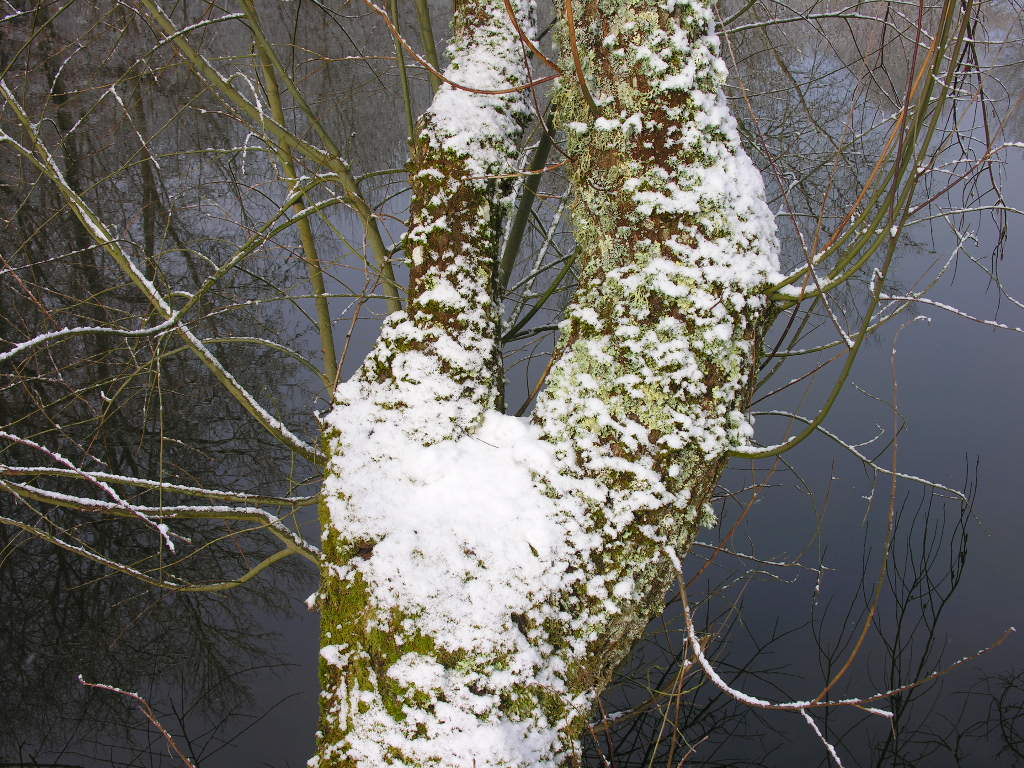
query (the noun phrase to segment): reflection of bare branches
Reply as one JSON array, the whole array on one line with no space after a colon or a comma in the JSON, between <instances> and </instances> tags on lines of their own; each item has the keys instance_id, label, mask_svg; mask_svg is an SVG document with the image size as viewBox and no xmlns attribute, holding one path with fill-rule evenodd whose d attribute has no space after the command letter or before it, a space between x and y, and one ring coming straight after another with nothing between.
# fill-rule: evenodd
<instances>
[{"instance_id":1,"label":"reflection of bare branches","mask_svg":"<svg viewBox=\"0 0 1024 768\"><path fill-rule=\"evenodd\" d=\"M1024 760L1024 672L1017 671L997 676L992 681L996 690L991 696L991 706L992 716L988 720L991 729L997 730L1002 742L1002 750Z\"/></svg>"},{"instance_id":2,"label":"reflection of bare branches","mask_svg":"<svg viewBox=\"0 0 1024 768\"><path fill-rule=\"evenodd\" d=\"M812 700L788 702L772 702L749 695L732 687L722 679L704 655L693 623L685 590L685 584L679 559L670 549L666 553L679 575L679 587L687 633L693 654L708 678L721 690L741 703L761 709L804 712L808 709L848 706L863 710L871 714L892 718L893 712L866 706L872 703L904 693L947 674L961 666L1002 645L1016 630L1012 627L1008 628L995 642L971 655L963 657L944 668L916 680L879 693L857 697L832 700L824 699L820 696ZM851 656L856 656L859 645Z\"/></svg>"},{"instance_id":3,"label":"reflection of bare branches","mask_svg":"<svg viewBox=\"0 0 1024 768\"><path fill-rule=\"evenodd\" d=\"M127 697L135 701L138 707L149 721L158 729L165 739L169 747L188 768L196 768L195 763L185 754L172 736L161 723L146 700L137 693L124 690L108 684L87 682L80 674L77 680L84 686L106 691Z\"/></svg>"},{"instance_id":4,"label":"reflection of bare branches","mask_svg":"<svg viewBox=\"0 0 1024 768\"><path fill-rule=\"evenodd\" d=\"M883 597L871 625L872 635L862 651L873 659L847 687L870 685L879 693L864 695L834 694L833 701L791 700L742 693L744 686L724 680L755 680L758 688L768 685L788 695L778 681L784 678L785 661L775 666L771 649L782 636L776 633L756 646L748 660L738 661L728 639L737 633L728 616L740 616L740 597L726 592L749 582L760 570L761 562L712 592L706 602L721 598L722 616L708 617L706 628L698 631L695 615L683 613L681 629L650 627L642 656L672 658L660 677L644 679L631 670L625 680L649 693L642 699L591 724L601 743L612 733L617 766L647 765L655 754L659 765L675 741L688 745L701 742L701 751L690 757L705 765L738 765L735 758L716 763L716 756L729 742L730 734L741 732L749 742L759 733L777 732L778 726L757 714L777 707L805 716L818 709L814 724L821 739L849 764L844 750L856 757L854 764L863 764L867 743L863 719L885 713L890 724L871 747L876 765L920 765L924 749L954 749L954 739L966 744L988 728L994 738L1000 717L994 702L991 717L976 723L963 716L950 722L945 731L935 724L937 701L950 698L933 685L941 678L965 667L979 656L973 654L942 665L939 655L943 647L942 620L959 585L966 556L966 526L971 517L971 504L960 505L959 515L947 520L934 503L944 498L937 494L922 499L921 505L897 504L893 519L893 545ZM849 627L862 628L871 599L864 594L859 617L854 602L836 624L844 631L832 648L822 638L827 611L818 611L822 585L819 577L814 593L811 625L824 679L832 679L833 659L850 654L839 649L850 642ZM680 652L672 637L681 631L690 645L699 641L702 653ZM747 759L772 753L769 742L739 752ZM1006 694L1003 719L1009 723L1017 693ZM655 653L657 636L665 634L664 650ZM1013 631L1009 630L982 654L1004 642ZM735 705L731 711L715 700L724 697ZM833 711L828 704L852 711L845 715ZM700 662L700 655L717 678L717 682ZM607 757L609 748L597 745L598 751ZM862 577L862 590L874 586ZM889 666L879 680L878 669ZM969 500L974 493L969 489L963 493ZM880 650L883 664L876 662Z\"/></svg>"}]
</instances>

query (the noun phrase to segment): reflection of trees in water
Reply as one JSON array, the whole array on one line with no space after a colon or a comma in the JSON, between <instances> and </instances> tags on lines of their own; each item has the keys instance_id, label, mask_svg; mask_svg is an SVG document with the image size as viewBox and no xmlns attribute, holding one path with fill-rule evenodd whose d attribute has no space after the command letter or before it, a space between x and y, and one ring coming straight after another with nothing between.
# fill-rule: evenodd
<instances>
[{"instance_id":1,"label":"reflection of trees in water","mask_svg":"<svg viewBox=\"0 0 1024 768\"><path fill-rule=\"evenodd\" d=\"M45 27L18 84L24 102L49 118L65 175L130 241L125 243L165 294L197 288L212 264L223 263L239 244L237 220L249 228L264 220L281 190L259 148L230 152L248 139L216 117L220 104L173 66L169 50L148 59L148 71L133 69L147 35L127 9L76 3L78 14L49 24L44 12L17 27L19 44ZM222 595L167 594L5 527L0 529L0 593L3 597L0 678L15 686L0 706L2 748L25 759L39 738L108 744L132 743L130 703L76 686L76 675L158 693L187 688L215 720L246 701L240 670L269 661L252 627L262 613L286 607L289 572ZM80 336L20 358L0 397L0 423L52 446L91 469L282 496L302 489L308 468L289 468L286 456L170 337ZM867 132L838 149L836 135L849 107L843 73L834 70L844 51L817 53L766 27L736 36L738 78L752 91L760 124L744 123L753 155L765 148L777 167L774 203L823 216L798 220L805 236L833 224L852 201L882 137ZM0 295L5 337L28 338L40 330L87 324L133 327L154 323L150 310L106 263L48 185L32 184L33 172L4 154L3 209L17 212L0 241L13 280ZM621 673L636 695L658 692L648 705L597 736L598 747L617 765L676 763L695 743L703 745L691 763L741 765L725 751L739 740L758 743L763 765L770 765L777 723L742 707L678 668L686 647L672 622L649 634L632 668ZM364 62L352 60L376 34L359 25L358 36L345 39L337 16L327 25L310 5L264 4L266 28L292 35L292 51L331 53L291 63L314 104L345 100L346 109L322 109L329 130L337 136L373 135L375 142L346 141L357 172L379 170L383 154L399 166L403 121L380 119L399 112L393 72L368 79ZM304 304L280 304L302 268L290 232L202 298L193 328L215 338L266 335L299 349L315 348L299 326ZM924 616L908 646L881 621L878 651L889 645L890 670L878 688L915 678L936 662L938 615L935 610L957 585L960 565L915 548L921 517L904 524L904 578L892 583L888 617ZM174 530L196 542L185 564L194 582L228 581L273 552L273 541L242 523L175 522ZM104 519L33 502L37 522L141 570L160 569L162 555L154 532L130 520ZM218 347L226 366L291 423L303 423L301 382L274 349L227 341ZM896 701L898 729L879 748L879 764L891 765L932 743L918 712L928 713L930 688ZM745 629L739 618L744 586L756 573L723 574L706 627L711 652L727 652L729 639ZM747 657L722 657L721 665L741 682L759 681L789 692L790 681L774 669L772 652L797 630L782 627L757 638ZM1019 748L1019 677L988 681L994 708L987 735L998 725L1010 753ZM210 32L209 51L226 59L248 55L238 28L221 24ZM864 132L885 108L886 82L879 81L852 129ZM336 292L359 295L346 284L347 249L335 238ZM127 499L152 506L187 502L188 497L142 490ZM12 446L1 457L5 463L31 465L43 459L26 446ZM24 478L50 491L81 491L84 485L68 479ZM96 103L94 85L118 82L119 96ZM817 634L816 652L827 666L835 649ZM885 63L892 82L903 82L899 56ZM931 535L930 544L961 536L962 527ZM329 222L317 221L318 235L331 240ZM795 80L815 82L805 93L792 89ZM828 736L842 742L843 726L837 724ZM49 268L60 253L62 269ZM13 196L31 186L28 198Z\"/></svg>"},{"instance_id":2,"label":"reflection of trees in water","mask_svg":"<svg viewBox=\"0 0 1024 768\"><path fill-rule=\"evenodd\" d=\"M979 693L990 701L986 732L987 738L992 738L993 734L997 734L1003 744L999 755L1024 760L1024 671L1013 671L986 679Z\"/></svg>"},{"instance_id":3,"label":"reflection of trees in water","mask_svg":"<svg viewBox=\"0 0 1024 768\"><path fill-rule=\"evenodd\" d=\"M66 749L65 762L85 751L131 756L133 746L147 751L148 738L129 702L79 686L76 675L163 695L174 690L191 691L178 705L215 722L242 706L252 707L246 672L275 662L260 628L268 617L294 608L300 570L286 567L258 583L221 594L185 594L156 589L8 526L0 526L0 674L6 688L0 704L0 755L30 764ZM200 274L236 247L223 237L223 211L238 212L258 191L243 184L235 160L217 155L176 155L176 142L217 148L237 139L201 118L178 123L160 133L175 104L200 98L195 84L166 71L157 77L131 69L146 40L133 14L78 3L80 14L53 21L43 7L28 22L5 24L6 48L38 35L16 84L32 109L58 135L62 173L132 240L126 243L151 279L166 292L198 284ZM285 452L259 429L173 337L89 334L29 353L4 370L0 393L0 428L44 443L88 469L192 485L220 485L266 493L290 493L301 481ZM10 152L0 155L0 199L7 223L0 231L4 290L0 294L2 336L13 338L65 327L103 325L129 329L154 324L149 306L108 264L50 186L31 183L35 174ZM3 494L0 515L21 519L132 568L158 575L175 564L151 526ZM202 297L194 327L210 338L252 337L268 326L288 327L277 301L301 264L270 257L253 263ZM174 532L192 540L184 564L197 582L229 582L274 551L273 542L249 521L180 520ZM221 359L284 418L293 419L304 388L273 350L253 343L218 343ZM26 475L6 478L58 494L93 490L82 480ZM121 488L122 499L153 507L189 503L187 495ZM5 465L40 466L51 458L25 444L6 444L0 459ZM117 82L118 93L97 104L92 88L97 82ZM136 135L155 136L141 149ZM280 396L289 386L295 394L292 403ZM236 307L240 294L254 303Z\"/></svg>"},{"instance_id":4,"label":"reflection of trees in water","mask_svg":"<svg viewBox=\"0 0 1024 768\"><path fill-rule=\"evenodd\" d=\"M4 725L0 739L0 754L27 762L68 749L68 754L101 756L103 746L122 756L146 745L150 737L131 703L101 692L84 690L76 681L79 673L87 680L114 680L150 694L159 705L183 706L202 721L216 722L236 711L254 711L254 702L248 697L246 672L276 663L262 634L253 630L271 612L289 609L282 588L288 576L261 584L242 599L173 594L141 586L127 577L112 575L101 566L33 540L3 532L4 567L0 570L0 587L4 591L0 671L7 687L0 710ZM132 525L112 525L105 533L120 539L121 546L132 546ZM240 542L250 554L259 550ZM236 559L222 551L226 563ZM123 551L116 544L108 551Z\"/></svg>"},{"instance_id":5,"label":"reflection of trees in water","mask_svg":"<svg viewBox=\"0 0 1024 768\"><path fill-rule=\"evenodd\" d=\"M868 610L878 557L877 530L864 530L863 578L849 601L830 596L828 567L798 567L760 558L726 558L702 586L704 622L699 629L705 652L722 675L747 692L792 701L831 677L847 658ZM802 725L738 702L707 682L687 658L686 635L673 597L667 615L653 623L602 704L587 741L589 765L638 766L662 765L741 766L778 766L782 746L807 737ZM835 697L839 699L900 688L908 681L921 680L950 664L947 634L958 619L952 606L968 560L968 527L975 512L972 505L954 506L930 493L907 495L897 509L890 566L879 611L862 653L862 672L843 682ZM892 720L879 728L867 713L826 708L821 717L822 732L852 766L1014 766L1022 756L1023 674L988 675L971 666L873 703L894 713ZM744 609L748 587L773 581L806 606L803 611L791 608L771 625L764 622L746 623ZM818 743L810 742L803 755L807 765L829 765Z\"/></svg>"}]
</instances>

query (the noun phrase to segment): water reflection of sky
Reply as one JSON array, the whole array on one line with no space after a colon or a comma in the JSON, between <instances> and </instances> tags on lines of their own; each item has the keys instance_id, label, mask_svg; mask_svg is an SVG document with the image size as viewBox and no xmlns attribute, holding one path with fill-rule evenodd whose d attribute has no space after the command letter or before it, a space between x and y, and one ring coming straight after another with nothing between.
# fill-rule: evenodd
<instances>
[{"instance_id":1,"label":"water reflection of sky","mask_svg":"<svg viewBox=\"0 0 1024 768\"><path fill-rule=\"evenodd\" d=\"M960 488L966 479L977 481L965 574L939 625L940 660L945 664L991 643L1010 625L1024 625L1024 568L1019 555L1024 532L1019 489L1024 429L1024 335L983 327L935 308L923 307L913 314L927 315L932 322L915 322L900 330L896 356L900 409L908 427L899 435L898 470ZM876 501L865 523L865 499L871 487L859 462L821 438L812 438L788 457L814 491L823 522L821 539L813 538L818 524L809 496L793 488L792 476L782 472L776 480L785 487L769 490L754 508L734 546L769 559L785 559L810 546L803 562L814 566L820 550L830 570L823 580L818 605L833 601L824 636L837 636L845 606L859 594L865 540L871 548L869 574L875 578L885 507ZM261 678L256 685L257 698L266 701L297 693L204 765L300 765L310 751L309 729L316 711L316 617L297 610L291 621L273 625L283 634L282 649L295 668L282 676ZM789 584L766 578L752 580L745 587L741 622L727 640L724 663L744 657L777 626L786 630L808 621L816 579L806 572ZM981 677L1011 669L1020 657L1019 639L1011 638L1003 647L951 674L927 695L924 706L935 708L919 716L939 734L987 714L987 700L958 695L976 685ZM824 764L824 750L794 714L768 713L760 725L769 739L735 738L733 748L713 755L722 764L740 764L744 758L773 766ZM771 687L751 681L752 692L775 698L816 694L821 682L818 655L806 628L773 644L763 666L784 668L795 677L775 678ZM889 414L886 407L850 386L828 419L828 428L853 443L872 439L881 424L889 435ZM980 317L991 318L996 296L983 273L962 259L953 279L946 279L929 295ZM887 399L891 394L890 351L899 320L880 333L862 352L853 378L861 389ZM865 694L880 690L887 660L872 640L841 690ZM848 766L866 764L866 743L885 738L885 722L859 724L839 749ZM1013 233L999 272L1010 292L1024 293L1024 266L1020 259L1019 235ZM998 738L991 734L966 740L960 765L995 765L991 750ZM911 280L926 254L908 251L899 267L899 276ZM826 373L810 389L802 411L809 412L830 381ZM922 495L913 484L899 483L898 499L909 498L911 510ZM1010 173L1008 199L1024 199L1024 184ZM935 503L931 515L944 514L955 521L957 505ZM955 760L939 752L926 765L956 765ZM998 318L1015 325L1013 307L1005 302ZM767 437L772 429L766 416L757 426ZM950 245L940 235L933 246L940 253ZM728 481L739 483L741 473L734 463ZM889 491L886 479L877 485L879 499ZM847 726L839 715L830 721L833 728ZM882 610L883 625L890 629L891 614ZM798 405L796 395L775 406Z\"/></svg>"},{"instance_id":2,"label":"water reflection of sky","mask_svg":"<svg viewBox=\"0 0 1024 768\"><path fill-rule=\"evenodd\" d=\"M920 307L932 322L915 322L900 330L896 356L900 411L908 426L899 437L898 470L959 488L967 478L977 482L966 573L940 625L944 664L989 644L1011 625L1024 625L1024 569L1019 556L1024 533L1019 487L1022 477L1020 441L1024 433L1024 335L983 327L934 308ZM733 546L771 560L785 559L809 547L803 562L814 566L821 551L829 568L818 595L819 606L833 599L838 617L860 590L864 541L873 548L868 573L875 574L885 506L876 503L867 518L865 496L871 489L860 463L821 438L811 438L788 457L812 489L821 517L821 537L814 538L819 522L809 496L795 487L792 475L780 471L778 488L765 492ZM287 669L251 675L255 704L223 725L209 745L200 766L302 766L311 753L317 701L318 620L301 602L316 584L310 576L304 593L294 595L294 610L288 618L268 618L261 629L280 633L276 644ZM786 630L808 620L816 579L806 572L790 583L759 577L745 583L742 622L721 648L723 664L743 657L777 625ZM761 723L775 751L763 755L764 741L737 739L723 760L762 759L767 766L823 764L824 751L793 714L767 714ZM794 675L768 685L752 680L753 692L773 698L816 694L821 680L817 653L808 631L798 631L775 644L765 663ZM939 701L929 717L939 731L945 718L982 716L981 709L958 715L956 692L972 687L981 675L1009 670L1020 657L1020 639L1011 639L1004 647L943 680L946 702ZM875 437L878 423L888 432L890 416L885 406L849 386L827 421L828 428L854 444ZM997 297L984 274L965 261L929 295L980 317L990 318ZM892 340L903 321L894 322L863 349L853 379L864 390L884 398L891 396L890 356ZM870 645L842 690L864 694L878 690L885 660L876 645ZM1024 295L1024 277L1019 234L1013 233L999 272L1011 292ZM831 380L827 371L810 388L782 396L774 405L811 413ZM356 361L372 342L372 320L353 336L352 359ZM922 252L908 252L898 268L900 276L912 280ZM1024 181L1010 173L1007 199L1024 201ZM1019 312L1005 302L1000 318L1012 325L1024 325ZM865 725L865 740L882 738L886 727L883 721ZM776 428L766 416L758 424L759 435L768 440ZM902 482L897 495L919 498L919 489ZM738 484L744 480L736 462L726 480ZM965 765L995 765L987 758L968 756ZM940 254L951 245L940 236L933 245ZM76 759L76 764L103 765L103 760ZM825 635L839 631L830 618ZM196 732L209 730L210 724L194 724ZM855 734L843 746L856 744L861 737ZM1010 168L1024 170L1018 158ZM955 516L955 504L944 509ZM936 758L934 765L953 764ZM157 742L152 753L163 754ZM154 699L157 710L167 705Z\"/></svg>"}]
</instances>

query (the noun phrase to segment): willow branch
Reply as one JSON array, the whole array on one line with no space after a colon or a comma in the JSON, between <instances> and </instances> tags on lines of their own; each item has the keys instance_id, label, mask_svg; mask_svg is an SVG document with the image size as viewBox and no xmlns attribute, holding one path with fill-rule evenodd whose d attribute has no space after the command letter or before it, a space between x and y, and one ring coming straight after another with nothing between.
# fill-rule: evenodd
<instances>
[{"instance_id":1,"label":"willow branch","mask_svg":"<svg viewBox=\"0 0 1024 768\"><path fill-rule=\"evenodd\" d=\"M266 558L237 579L232 581L203 584L193 584L175 579L165 579L157 578L123 563L113 560L82 546L74 544L25 522L4 516L0 516L0 523L18 528L33 536L72 553L139 580L149 585L173 591L192 592L224 591L246 583L275 562L300 551L293 547L286 547Z\"/></svg>"},{"instance_id":2,"label":"willow branch","mask_svg":"<svg viewBox=\"0 0 1024 768\"><path fill-rule=\"evenodd\" d=\"M250 102L203 56L190 45L182 33L155 0L139 0L165 36L164 41L173 43L189 61L194 71L249 119L265 128L276 141L302 154L307 158L331 170L338 177L346 196L346 200L361 220L371 252L381 273L389 311L398 311L401 304L388 249L384 243L375 215L363 197L347 163L332 142L323 150L300 138L276 121L266 118L257 106ZM323 137L330 138L324 130Z\"/></svg>"},{"instance_id":3,"label":"willow branch","mask_svg":"<svg viewBox=\"0 0 1024 768\"><path fill-rule=\"evenodd\" d=\"M225 388L260 425L281 442L310 461L317 463L322 459L320 452L296 436L266 410L235 378L192 331L183 323L152 282L123 250L108 229L79 194L66 181L59 167L6 83L0 80L0 91L33 143L35 152L23 147L5 134L0 138L12 144L38 167L55 186L93 240L106 251L131 281L165 320L175 320L175 329L183 338L185 342Z\"/></svg>"},{"instance_id":4,"label":"willow branch","mask_svg":"<svg viewBox=\"0 0 1024 768\"><path fill-rule=\"evenodd\" d=\"M332 319L327 299L322 267L309 219L302 215L297 222L298 232L315 304L323 362L321 377L328 389L337 378L337 358L334 341ZM282 126L286 123L275 70L275 63L280 68L280 62L264 34L254 7L251 0L241 0L255 40L273 120ZM291 150L286 146L280 146L277 153L285 179L297 179L297 173ZM297 214L303 210L303 199L298 197L291 205ZM291 91L297 93L290 78L285 75ZM304 112L310 113L303 99Z\"/></svg>"}]
</instances>

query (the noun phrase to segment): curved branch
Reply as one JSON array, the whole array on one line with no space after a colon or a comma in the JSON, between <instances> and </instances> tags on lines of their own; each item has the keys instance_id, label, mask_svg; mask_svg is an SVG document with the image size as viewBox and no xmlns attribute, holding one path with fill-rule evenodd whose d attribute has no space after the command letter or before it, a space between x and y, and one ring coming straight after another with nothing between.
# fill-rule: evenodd
<instances>
[{"instance_id":1,"label":"curved branch","mask_svg":"<svg viewBox=\"0 0 1024 768\"><path fill-rule=\"evenodd\" d=\"M598 116L599 111L587 85L577 44L575 20L573 6L573 0L565 0L565 11L569 44L575 72L582 96L587 104L592 116Z\"/></svg>"},{"instance_id":2,"label":"curved branch","mask_svg":"<svg viewBox=\"0 0 1024 768\"><path fill-rule=\"evenodd\" d=\"M32 161L57 188L85 229L96 243L102 246L157 311L167 320L175 320L175 327L186 343L228 391L257 422L284 444L313 463L319 463L323 458L319 451L295 435L265 409L234 377L202 342L180 319L153 283L121 248L106 226L96 215L80 195L68 184L56 162L6 83L0 80L0 91L37 149L34 153L4 134L2 138L15 145L19 152Z\"/></svg>"},{"instance_id":3,"label":"curved branch","mask_svg":"<svg viewBox=\"0 0 1024 768\"><path fill-rule=\"evenodd\" d=\"M863 266L885 238L894 239L898 234L911 204L912 195L920 176L921 159L927 150L951 87L956 68L951 66L940 81L941 65L950 40L955 37L954 54L959 51L964 23L971 13L965 8L957 35L951 34L952 22L957 5L951 0L944 3L938 31L913 79L908 85L906 96L883 149L856 199L824 248L808 259L808 264L794 271L769 288L768 295L785 300L800 300L829 290L845 282ZM791 287L817 265L841 247L851 237L855 237L853 245L832 271L833 276L825 285L814 291ZM882 224L887 211L879 203L886 194L899 212L900 223L889 226ZM879 179L884 163L896 151L895 164ZM933 102L932 91L938 81L940 88L939 96ZM910 151L904 151L905 130L910 142ZM909 177L903 179L909 168Z\"/></svg>"},{"instance_id":4,"label":"curved branch","mask_svg":"<svg viewBox=\"0 0 1024 768\"><path fill-rule=\"evenodd\" d=\"M224 501L281 506L299 507L317 503L319 499L318 495L281 497L219 490L133 477L105 472L40 466L14 466L0 465L0 476L14 477L38 475L81 479L85 477L101 482L128 485L147 489Z\"/></svg>"},{"instance_id":5,"label":"curved branch","mask_svg":"<svg viewBox=\"0 0 1024 768\"><path fill-rule=\"evenodd\" d=\"M527 34L522 29L517 19L511 4L511 0L503 0L504 6L508 15L509 20L515 29L521 41L546 64L560 74L562 69L544 54Z\"/></svg>"},{"instance_id":6,"label":"curved branch","mask_svg":"<svg viewBox=\"0 0 1024 768\"><path fill-rule=\"evenodd\" d=\"M880 465L859 451L856 446L843 441L839 436L818 424L815 429L834 442L852 454L864 464L876 471L952 494L963 503L967 503L968 499L964 493L939 483L920 477L892 470ZM758 416L764 415L786 417L808 424L812 422L810 418L791 412L779 410L768 410L766 411L754 411L751 415Z\"/></svg>"},{"instance_id":7,"label":"curved branch","mask_svg":"<svg viewBox=\"0 0 1024 768\"><path fill-rule=\"evenodd\" d=\"M193 584L181 581L156 578L123 563L118 562L78 545L73 544L22 521L0 515L0 524L11 525L47 542L118 572L135 578L149 585L173 591L196 592L223 591L243 584L250 580L275 562L299 551L291 547L286 547L270 556L251 568L237 580L205 584Z\"/></svg>"},{"instance_id":8,"label":"curved branch","mask_svg":"<svg viewBox=\"0 0 1024 768\"><path fill-rule=\"evenodd\" d=\"M242 520L251 521L267 529L290 548L300 553L317 565L320 561L320 550L287 526L277 517L257 507L246 507L187 505L171 505L151 506L113 503L71 495L39 488L28 484L0 480L0 486L22 499L28 499L69 509L101 513L120 517L143 516L156 520L163 519L189 519Z\"/></svg>"},{"instance_id":9,"label":"curved branch","mask_svg":"<svg viewBox=\"0 0 1024 768\"><path fill-rule=\"evenodd\" d=\"M455 89L481 95L503 95L522 92L558 78L560 74L555 74L536 79L519 86L513 86L502 89L478 89L454 81L448 78L423 58L402 36L386 11L371 0L364 0L365 4L373 11L382 17L390 32L417 61L420 65L427 69L430 74Z\"/></svg>"},{"instance_id":10,"label":"curved branch","mask_svg":"<svg viewBox=\"0 0 1024 768\"><path fill-rule=\"evenodd\" d=\"M125 330L100 326L85 326L70 328L66 327L60 330L41 334L25 341L16 344L10 349L0 354L0 362L5 362L23 352L50 341L63 339L81 335L94 334L138 338L161 334L173 328L174 320L169 320L152 327L134 330Z\"/></svg>"},{"instance_id":11,"label":"curved branch","mask_svg":"<svg viewBox=\"0 0 1024 768\"><path fill-rule=\"evenodd\" d=\"M889 690L862 697L834 700L800 701L775 703L749 695L732 687L722 679L703 653L693 621L689 602L687 597L681 563L676 553L667 547L664 551L676 572L688 641L698 662L708 679L721 691L741 703L761 709L800 712L813 708L850 706L881 717L892 718L893 713L867 705L899 694L920 686L945 675L957 668L997 648L1016 632L1015 627L1009 627L995 642L972 655L961 658L944 668L933 672L918 680Z\"/></svg>"},{"instance_id":12,"label":"curved branch","mask_svg":"<svg viewBox=\"0 0 1024 768\"><path fill-rule=\"evenodd\" d=\"M278 142L299 152L309 159L329 169L336 174L346 194L346 202L353 208L363 224L369 246L382 276L390 312L401 309L397 285L387 249L382 238L374 213L363 197L346 161L325 132L321 138L327 141L326 151L307 142L294 134L282 125L264 115L261 110L247 99L203 56L190 45L173 22L154 0L139 0L163 33L165 42L172 42L190 62L194 71L250 119L268 130Z\"/></svg>"}]
</instances>

